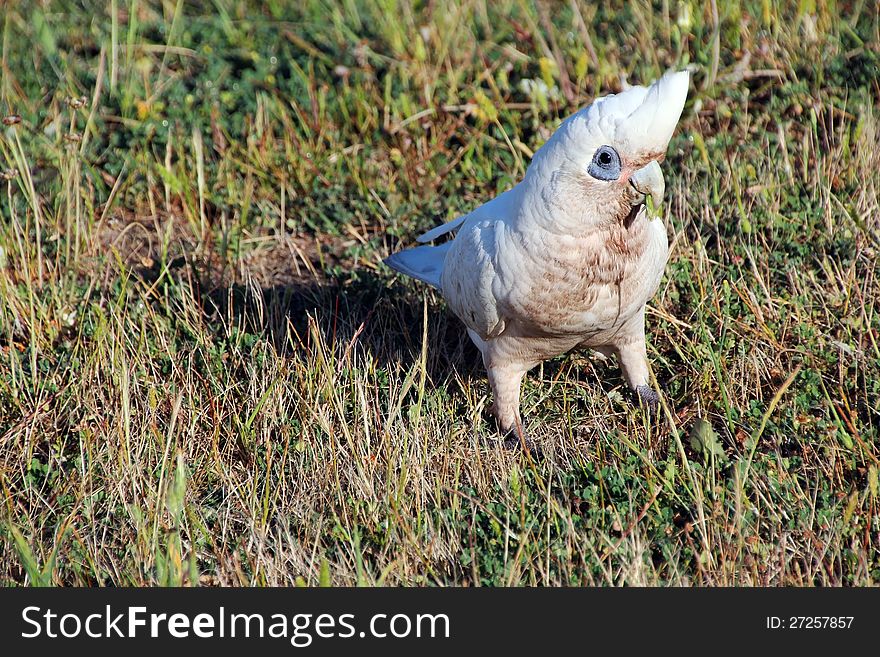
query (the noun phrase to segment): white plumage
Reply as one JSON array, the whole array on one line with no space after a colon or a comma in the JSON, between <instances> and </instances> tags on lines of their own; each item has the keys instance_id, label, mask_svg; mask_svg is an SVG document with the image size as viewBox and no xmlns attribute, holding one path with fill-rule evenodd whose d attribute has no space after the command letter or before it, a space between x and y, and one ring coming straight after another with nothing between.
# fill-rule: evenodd
<instances>
[{"instance_id":1,"label":"white plumage","mask_svg":"<svg viewBox=\"0 0 880 657\"><path fill-rule=\"evenodd\" d=\"M535 154L522 182L466 215L430 230L417 240L426 243L457 230L453 239L438 246L421 246L394 254L385 260L390 267L438 288L481 352L495 397L493 409L503 432L523 434L518 403L523 375L538 363L579 346L618 356L627 383L649 404L656 404L657 394L649 388L644 331L644 307L660 282L668 254L666 231L661 219L648 217L643 200L650 194L658 204L665 190L659 166L683 108L689 84L688 72L669 73L647 88L639 86L595 100L593 104L568 118Z\"/></svg>"}]
</instances>

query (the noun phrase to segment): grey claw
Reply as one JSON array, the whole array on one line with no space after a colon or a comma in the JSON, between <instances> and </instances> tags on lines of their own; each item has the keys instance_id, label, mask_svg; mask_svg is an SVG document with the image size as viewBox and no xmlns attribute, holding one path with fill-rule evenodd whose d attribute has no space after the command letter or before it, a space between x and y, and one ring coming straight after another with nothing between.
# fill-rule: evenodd
<instances>
[{"instance_id":1,"label":"grey claw","mask_svg":"<svg viewBox=\"0 0 880 657\"><path fill-rule=\"evenodd\" d=\"M510 450L521 450L529 454L535 459L539 459L543 457L542 451L538 445L526 434L520 435L516 429L512 429L503 435L503 448Z\"/></svg>"},{"instance_id":2,"label":"grey claw","mask_svg":"<svg viewBox=\"0 0 880 657\"><path fill-rule=\"evenodd\" d=\"M658 409L660 398L658 393L646 385L636 386L636 392L640 403L645 405L651 413L655 413Z\"/></svg>"}]
</instances>

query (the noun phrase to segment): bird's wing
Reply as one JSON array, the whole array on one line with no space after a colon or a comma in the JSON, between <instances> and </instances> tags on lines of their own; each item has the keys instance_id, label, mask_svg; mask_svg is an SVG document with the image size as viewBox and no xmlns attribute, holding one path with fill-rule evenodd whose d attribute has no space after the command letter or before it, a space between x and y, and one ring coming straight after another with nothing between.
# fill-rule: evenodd
<instances>
[{"instance_id":1,"label":"bird's wing","mask_svg":"<svg viewBox=\"0 0 880 657\"><path fill-rule=\"evenodd\" d=\"M453 231L460 227L468 217L470 215L463 215L441 225L440 225L433 228L416 238L417 241L421 243L426 243Z\"/></svg>"},{"instance_id":2,"label":"bird's wing","mask_svg":"<svg viewBox=\"0 0 880 657\"><path fill-rule=\"evenodd\" d=\"M453 312L471 329L486 341L504 332L506 321L499 309L498 299L500 292L501 277L499 269L502 264L499 258L508 228L503 220L471 217L461 227L446 257L442 279L442 293Z\"/></svg>"},{"instance_id":3,"label":"bird's wing","mask_svg":"<svg viewBox=\"0 0 880 657\"><path fill-rule=\"evenodd\" d=\"M423 243L430 242L461 227L467 220L473 217L479 218L488 217L505 217L515 199L514 188L503 193L472 211L468 214L460 216L448 222L433 228L416 238L418 242Z\"/></svg>"}]
</instances>

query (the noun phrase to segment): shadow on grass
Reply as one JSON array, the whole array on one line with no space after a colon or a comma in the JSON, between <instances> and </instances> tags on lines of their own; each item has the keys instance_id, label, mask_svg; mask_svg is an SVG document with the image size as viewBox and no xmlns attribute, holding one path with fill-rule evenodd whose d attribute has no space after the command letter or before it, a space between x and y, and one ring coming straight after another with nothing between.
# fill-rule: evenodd
<instances>
[{"instance_id":1,"label":"shadow on grass","mask_svg":"<svg viewBox=\"0 0 880 657\"><path fill-rule=\"evenodd\" d=\"M332 348L337 358L356 350L373 358L378 366L390 370L408 370L420 358L425 339L427 343L426 364L428 378L438 386L456 374L466 378L482 376L482 363L479 353L467 337L462 324L447 309L438 295L396 283L389 286L388 279L361 270L348 279L296 280L264 288L252 285L235 284L218 287L202 295L202 306L211 321L228 330L235 326L239 331L266 336L280 353L293 356L299 348L308 348L318 337L322 344Z\"/></svg>"}]
</instances>

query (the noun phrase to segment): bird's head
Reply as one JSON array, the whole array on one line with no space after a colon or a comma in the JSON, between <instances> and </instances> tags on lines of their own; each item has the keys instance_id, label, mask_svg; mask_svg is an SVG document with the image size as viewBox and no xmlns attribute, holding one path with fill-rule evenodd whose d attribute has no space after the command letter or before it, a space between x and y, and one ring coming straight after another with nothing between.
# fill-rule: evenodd
<instances>
[{"instance_id":1,"label":"bird's head","mask_svg":"<svg viewBox=\"0 0 880 657\"><path fill-rule=\"evenodd\" d=\"M634 86L620 93L596 99L591 105L567 119L546 144L537 152L527 175L534 185L543 179L541 194L544 204L554 210L564 209L567 215L591 226L626 220L638 211L648 195L656 206L661 200L665 190L664 179L659 166L683 109L689 85L689 73L683 71L667 73L648 87Z\"/></svg>"}]
</instances>

